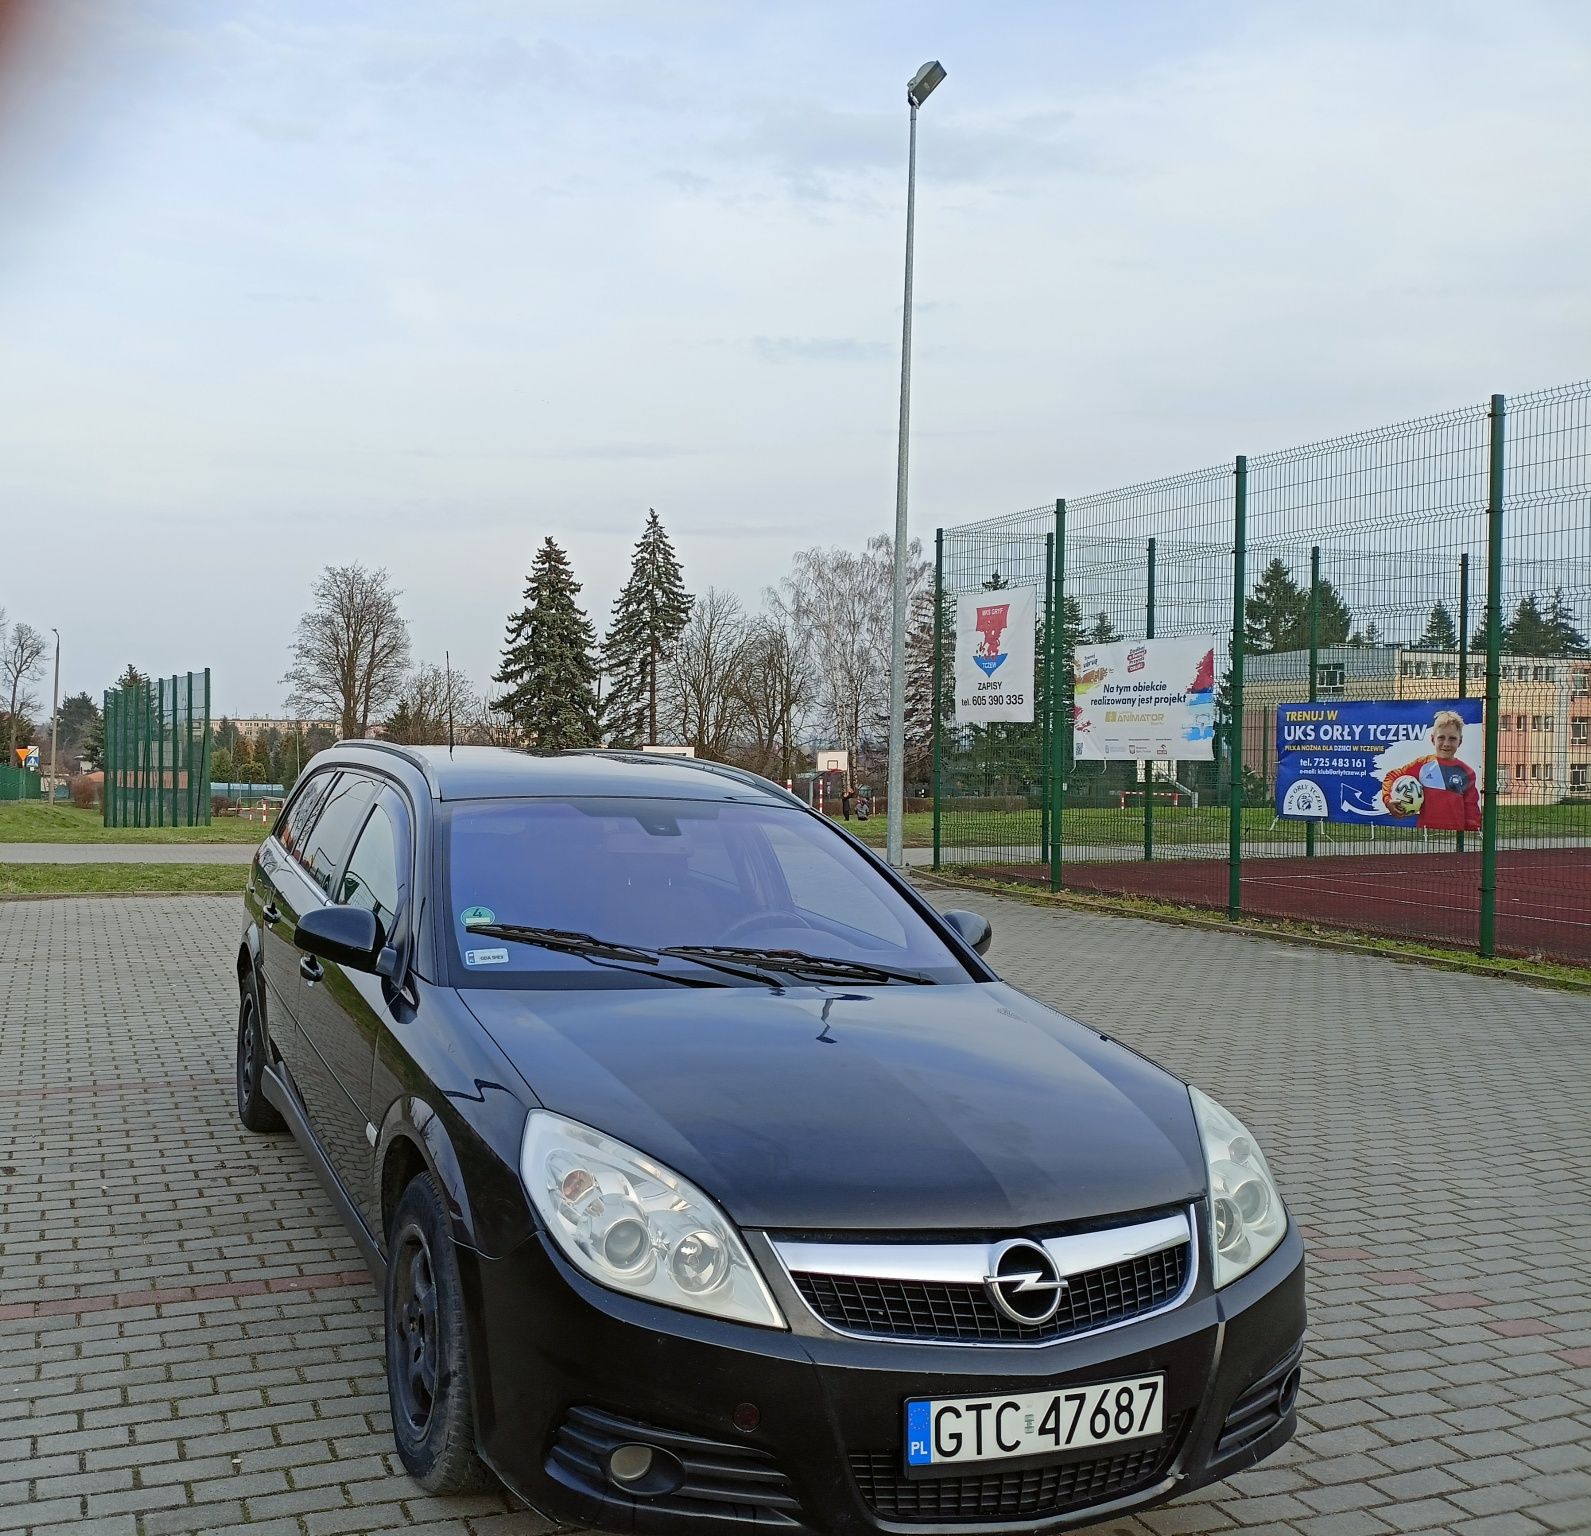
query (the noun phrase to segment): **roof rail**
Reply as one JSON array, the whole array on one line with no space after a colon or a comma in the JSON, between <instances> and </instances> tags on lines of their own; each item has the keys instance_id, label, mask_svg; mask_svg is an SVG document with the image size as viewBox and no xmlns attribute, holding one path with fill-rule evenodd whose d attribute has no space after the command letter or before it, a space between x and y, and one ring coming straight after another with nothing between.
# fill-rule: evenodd
<instances>
[{"instance_id":1,"label":"roof rail","mask_svg":"<svg viewBox=\"0 0 1591 1536\"><path fill-rule=\"evenodd\" d=\"M600 756L611 759L655 766L661 761L730 779L763 792L771 792L804 809L810 809L805 802L776 782L736 766L705 759L642 752L637 750L600 748L563 749L559 756Z\"/></svg>"},{"instance_id":2,"label":"roof rail","mask_svg":"<svg viewBox=\"0 0 1591 1536\"><path fill-rule=\"evenodd\" d=\"M426 759L401 745L371 738L349 738L336 741L331 750L351 747L382 752L398 757L420 772L433 795L440 799L441 788Z\"/></svg>"}]
</instances>

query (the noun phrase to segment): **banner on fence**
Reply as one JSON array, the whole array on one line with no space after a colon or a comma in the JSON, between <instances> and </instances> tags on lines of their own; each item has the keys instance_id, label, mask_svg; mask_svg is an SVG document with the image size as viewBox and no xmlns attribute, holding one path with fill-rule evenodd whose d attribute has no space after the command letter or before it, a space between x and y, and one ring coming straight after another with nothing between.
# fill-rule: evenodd
<instances>
[{"instance_id":1,"label":"banner on fence","mask_svg":"<svg viewBox=\"0 0 1591 1536\"><path fill-rule=\"evenodd\" d=\"M1037 588L1011 587L960 596L957 600L954 677L956 724L980 725L998 722L1032 722L1034 718Z\"/></svg>"},{"instance_id":2,"label":"banner on fence","mask_svg":"<svg viewBox=\"0 0 1591 1536\"><path fill-rule=\"evenodd\" d=\"M1122 641L1106 644L1077 644L1074 654L1074 748L1077 759L1212 760L1214 732L1214 638L1196 636Z\"/></svg>"},{"instance_id":3,"label":"banner on fence","mask_svg":"<svg viewBox=\"0 0 1591 1536\"><path fill-rule=\"evenodd\" d=\"M1483 705L1480 699L1350 701L1285 704L1277 707L1277 814L1286 818L1457 831L1480 830L1479 790L1484 762Z\"/></svg>"}]
</instances>

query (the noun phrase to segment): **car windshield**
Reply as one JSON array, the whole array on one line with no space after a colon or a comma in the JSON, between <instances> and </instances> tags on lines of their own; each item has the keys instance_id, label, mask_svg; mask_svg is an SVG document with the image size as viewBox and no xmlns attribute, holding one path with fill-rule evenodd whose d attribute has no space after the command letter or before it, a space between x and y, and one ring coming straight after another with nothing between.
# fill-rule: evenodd
<instances>
[{"instance_id":1,"label":"car windshield","mask_svg":"<svg viewBox=\"0 0 1591 1536\"><path fill-rule=\"evenodd\" d=\"M486 924L523 925L589 934L608 943L650 949L705 945L784 950L912 972L936 981L969 981L969 972L912 907L844 837L807 812L777 804L596 797L458 803L443 818L449 917L457 982L464 986L631 986L655 984L638 968L595 964L584 957L470 931ZM670 957L662 968L705 975L688 959Z\"/></svg>"}]
</instances>

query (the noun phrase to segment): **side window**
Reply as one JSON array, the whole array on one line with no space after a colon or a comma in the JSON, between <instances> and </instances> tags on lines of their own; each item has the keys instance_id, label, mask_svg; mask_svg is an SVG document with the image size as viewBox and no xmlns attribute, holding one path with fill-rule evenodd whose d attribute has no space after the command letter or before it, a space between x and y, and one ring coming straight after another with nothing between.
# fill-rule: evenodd
<instances>
[{"instance_id":1,"label":"side window","mask_svg":"<svg viewBox=\"0 0 1591 1536\"><path fill-rule=\"evenodd\" d=\"M275 834L284 849L291 854L302 841L336 776L334 772L323 771L311 777L284 811Z\"/></svg>"},{"instance_id":2,"label":"side window","mask_svg":"<svg viewBox=\"0 0 1591 1536\"><path fill-rule=\"evenodd\" d=\"M374 781L354 773L342 773L327 797L324 808L294 853L313 881L328 897L333 895L333 886L355 834L376 796L378 787Z\"/></svg>"},{"instance_id":3,"label":"side window","mask_svg":"<svg viewBox=\"0 0 1591 1536\"><path fill-rule=\"evenodd\" d=\"M380 921L383 934L390 934L398 905L400 881L398 870L399 840L386 808L378 804L369 817L355 847L341 883L339 902L371 910Z\"/></svg>"}]
</instances>

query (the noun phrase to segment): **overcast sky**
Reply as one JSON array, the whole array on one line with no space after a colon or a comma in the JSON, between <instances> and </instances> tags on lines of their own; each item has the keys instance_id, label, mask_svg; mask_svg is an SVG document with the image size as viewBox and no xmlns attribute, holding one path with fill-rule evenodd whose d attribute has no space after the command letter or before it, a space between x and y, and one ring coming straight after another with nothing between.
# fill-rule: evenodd
<instances>
[{"instance_id":1,"label":"overcast sky","mask_svg":"<svg viewBox=\"0 0 1591 1536\"><path fill-rule=\"evenodd\" d=\"M665 519L694 591L715 583L752 602L802 544L861 541L893 518L907 119L903 82L931 56L950 71L920 120L912 475L912 531L1019 508L1591 373L1591 8L1581 3L1032 3L693 3L140 0L49 0L12 39L0 80L0 606L63 637L63 691L101 691L128 660L154 673L213 666L218 712L280 713L288 643L318 567L355 560L388 567L403 593L418 659L443 657L485 682L533 550L548 533L567 546L600 626L650 505Z\"/></svg>"}]
</instances>

